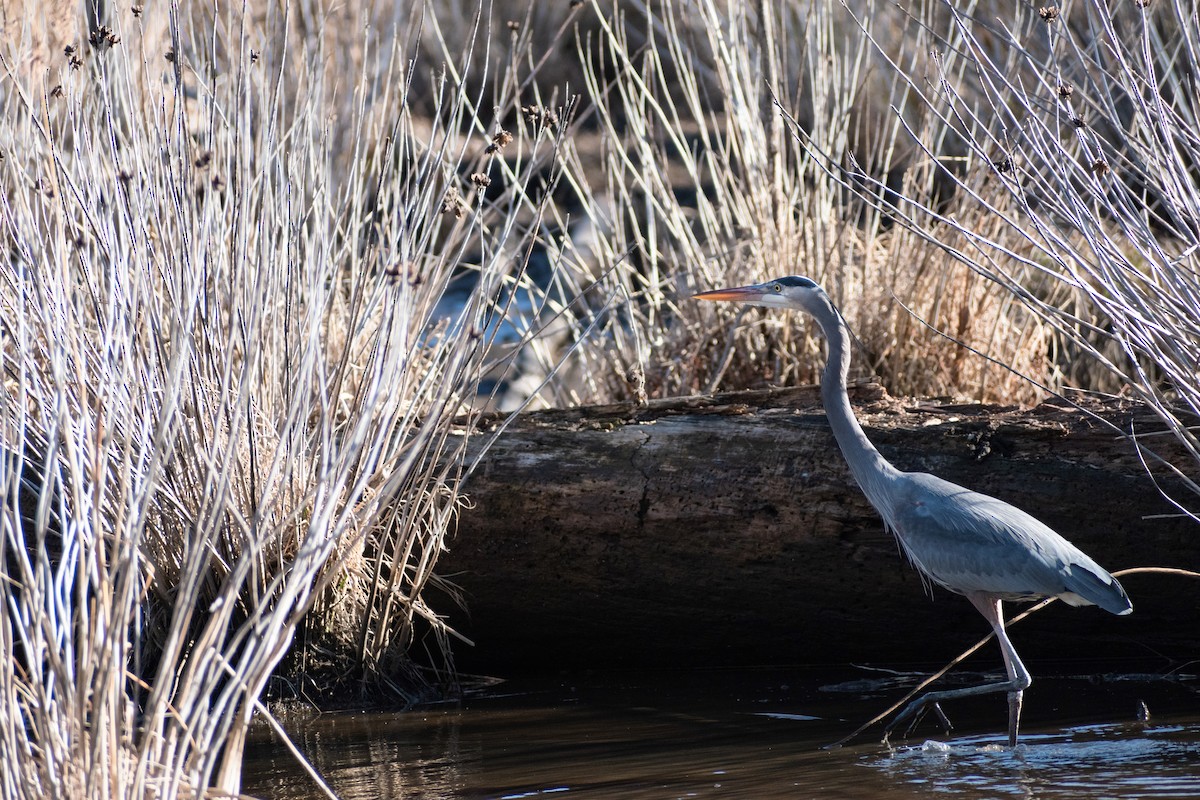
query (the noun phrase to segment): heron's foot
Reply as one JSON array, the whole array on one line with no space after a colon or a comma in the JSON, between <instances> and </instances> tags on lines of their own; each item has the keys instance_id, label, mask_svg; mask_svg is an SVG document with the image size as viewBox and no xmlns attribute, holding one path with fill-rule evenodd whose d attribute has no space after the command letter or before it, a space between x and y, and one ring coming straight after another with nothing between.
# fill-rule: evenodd
<instances>
[{"instance_id":1,"label":"heron's foot","mask_svg":"<svg viewBox=\"0 0 1200 800\"><path fill-rule=\"evenodd\" d=\"M884 736L884 742L888 742L891 732L899 727L908 719L903 735L906 739L932 707L946 734L953 730L953 726L939 703L940 693L928 693L911 701L893 720L885 729Z\"/></svg>"},{"instance_id":2,"label":"heron's foot","mask_svg":"<svg viewBox=\"0 0 1200 800\"><path fill-rule=\"evenodd\" d=\"M935 711L943 727L944 731L947 735L953 730L953 726L939 703L935 702L932 705L933 710Z\"/></svg>"},{"instance_id":3,"label":"heron's foot","mask_svg":"<svg viewBox=\"0 0 1200 800\"><path fill-rule=\"evenodd\" d=\"M1022 691L1029 686L1028 676L1025 674L1007 681L955 689L929 692L911 701L895 718L885 730L885 737L907 720L913 719L906 730L906 735L912 731L923 712L930 706L936 709L940 720L949 731L952 727L938 704L943 701L999 692L1008 692L1010 709L1009 724L1009 742L1015 745L1021 707Z\"/></svg>"}]
</instances>

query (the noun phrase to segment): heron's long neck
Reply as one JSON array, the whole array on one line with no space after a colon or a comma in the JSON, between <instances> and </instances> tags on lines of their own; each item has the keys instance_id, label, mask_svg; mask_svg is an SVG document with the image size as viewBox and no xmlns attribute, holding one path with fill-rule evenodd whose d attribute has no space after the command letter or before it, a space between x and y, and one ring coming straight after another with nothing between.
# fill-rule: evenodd
<instances>
[{"instance_id":1,"label":"heron's long neck","mask_svg":"<svg viewBox=\"0 0 1200 800\"><path fill-rule=\"evenodd\" d=\"M814 316L825 335L828 345L828 359L821 381L821 394L830 425L851 472L870 502L887 517L883 503L886 496L886 487L900 472L881 455L868 438L854 415L847 393L847 381L850 363L849 334L840 316L831 304L824 304Z\"/></svg>"}]
</instances>

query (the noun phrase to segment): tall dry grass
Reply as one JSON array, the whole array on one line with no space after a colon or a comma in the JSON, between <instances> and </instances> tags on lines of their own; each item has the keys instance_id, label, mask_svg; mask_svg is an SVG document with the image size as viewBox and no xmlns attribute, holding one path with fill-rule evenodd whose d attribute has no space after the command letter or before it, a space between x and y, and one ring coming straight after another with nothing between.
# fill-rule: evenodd
<instances>
[{"instance_id":1,"label":"tall dry grass","mask_svg":"<svg viewBox=\"0 0 1200 800\"><path fill-rule=\"evenodd\" d=\"M690 303L692 291L798 272L823 281L846 314L862 345L859 374L878 374L896 394L944 395L1027 402L1042 396L1038 388L984 359L974 358L932 328L946 329L975 349L1026 374L1045 374L1052 331L995 283L949 264L927 230L912 230L877 209L862 181L848 178L861 165L886 193L936 197L948 186L942 162L922 156L926 148L950 163L960 161L965 150L954 130L923 109L901 70L919 73L929 67L926 49L938 40L929 27L934 17L909 21L900 10L866 0L858 5L897 48L895 66L882 56L846 8L816 3L595 3L591 5L593 25L576 29L587 100L566 142L565 159L579 225L564 217L558 224L576 234L555 244L563 296L578 299L562 311L575 342L584 328L596 331L544 395L551 404L685 394L739 386L815 381L820 367L821 340L798 320ZM917 132L914 141L888 104L895 104ZM992 225L984 214L972 215L982 226Z\"/></svg>"},{"instance_id":2,"label":"tall dry grass","mask_svg":"<svg viewBox=\"0 0 1200 800\"><path fill-rule=\"evenodd\" d=\"M7 797L169 797L238 792L246 730L285 654L299 662L291 675L326 675L320 686L383 684L414 698L431 679L407 654L426 648L439 670L449 629L423 596L462 501L460 490L479 382L540 228L543 181L555 176L555 131L522 128L523 141L498 135L518 107L517 86L501 80L485 99L458 80L486 35L424 61L401 24L373 28L367 15L336 26L319 6L175 7L166 22L122 8L98 47L77 39L71 52L49 53L50 71L31 76L22 68L32 37L13 37L0 46L0 186L0 332L0 445L0 556L0 795ZM428 88L418 117L407 94L419 78Z\"/></svg>"},{"instance_id":3,"label":"tall dry grass","mask_svg":"<svg viewBox=\"0 0 1200 800\"><path fill-rule=\"evenodd\" d=\"M1172 498L1182 512L1195 517L1200 486L1193 479L1200 452L1194 424L1200 409L1200 98L1196 83L1200 30L1193 4L1133 2L1116 6L1085 0L994 17L946 6L951 17L939 33L937 72L926 82L909 75L908 85L928 112L967 143L966 169L953 175L957 195L980 211L969 217L939 209L918 193L906 193L890 204L907 229L945 231L930 239L967 271L1000 286L1075 356L1061 366L1064 372L1034 378L1130 395L1155 410L1164 425L1160 431L1123 431L1144 445L1149 469L1182 479L1190 495ZM1192 463L1170 465L1154 456L1154 442L1168 433L1191 453ZM925 158L932 161L937 152L923 148Z\"/></svg>"}]
</instances>

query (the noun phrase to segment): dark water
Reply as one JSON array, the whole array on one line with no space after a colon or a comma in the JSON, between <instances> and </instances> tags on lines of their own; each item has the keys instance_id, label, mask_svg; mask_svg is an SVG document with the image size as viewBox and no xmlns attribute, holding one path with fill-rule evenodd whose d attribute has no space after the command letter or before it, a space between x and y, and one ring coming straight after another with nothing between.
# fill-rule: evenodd
<instances>
[{"instance_id":1,"label":"dark water","mask_svg":"<svg viewBox=\"0 0 1200 800\"><path fill-rule=\"evenodd\" d=\"M1022 742L1015 751L1003 746L1007 709L1003 694L960 702L945 709L957 728L948 737L930 720L892 749L882 745L876 728L845 747L824 749L899 698L897 682L869 672L820 675L800 670L767 669L579 676L502 684L486 694L454 704L404 713L329 714L288 723L294 738L339 795L347 799L686 798L856 798L940 796L950 798L1200 798L1200 681L1183 676L1039 677L1027 694ZM292 800L322 797L270 734L259 730L247 756L244 791L260 797ZM1149 707L1149 721L1137 720L1141 702Z\"/></svg>"}]
</instances>

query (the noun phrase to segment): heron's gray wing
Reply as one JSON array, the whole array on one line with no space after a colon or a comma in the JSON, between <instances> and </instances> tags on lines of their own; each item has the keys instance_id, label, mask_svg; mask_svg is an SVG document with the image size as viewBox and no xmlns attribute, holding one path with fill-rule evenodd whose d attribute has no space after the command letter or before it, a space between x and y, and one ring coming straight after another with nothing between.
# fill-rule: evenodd
<instances>
[{"instance_id":1,"label":"heron's gray wing","mask_svg":"<svg viewBox=\"0 0 1200 800\"><path fill-rule=\"evenodd\" d=\"M1118 581L1084 553L1036 518L1005 502L924 473L904 473L897 482L891 514L885 514L912 561L936 582L959 593L986 592L1007 599L1028 599L1061 595L1066 602L1096 604L1115 614L1128 613L1132 606Z\"/></svg>"}]
</instances>

